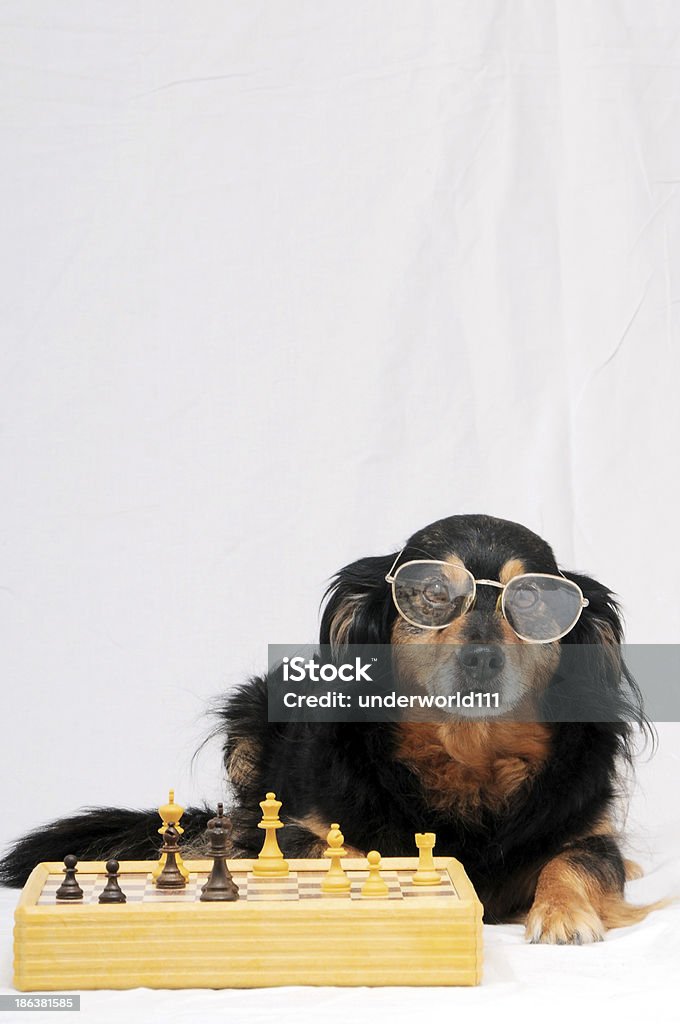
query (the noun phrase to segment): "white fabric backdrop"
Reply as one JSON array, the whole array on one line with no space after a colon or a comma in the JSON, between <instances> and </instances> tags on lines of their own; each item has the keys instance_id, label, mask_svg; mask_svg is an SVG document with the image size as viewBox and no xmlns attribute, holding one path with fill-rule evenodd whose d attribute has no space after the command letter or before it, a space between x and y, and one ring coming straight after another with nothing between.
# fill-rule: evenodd
<instances>
[{"instance_id":1,"label":"white fabric backdrop","mask_svg":"<svg viewBox=\"0 0 680 1024\"><path fill-rule=\"evenodd\" d=\"M678 304L680 300L680 9L674 3L571 0L407 2L163 2L5 1L0 9L3 247L1 624L3 689L1 842L39 820L91 803L156 806L173 783L183 801L221 794L217 750L209 749L191 773L189 758L208 727L202 716L207 698L266 664L266 643L312 641L325 579L356 555L394 550L411 531L442 515L479 510L521 521L550 539L563 566L590 571L622 595L632 642L678 642L677 463ZM679 854L678 783L677 726L663 729L660 755L642 769L630 827L643 860L662 869ZM671 910L634 934L654 936L679 918ZM547 955L528 950L520 963L543 965ZM522 1000L525 974L513 967Z\"/></svg>"}]
</instances>

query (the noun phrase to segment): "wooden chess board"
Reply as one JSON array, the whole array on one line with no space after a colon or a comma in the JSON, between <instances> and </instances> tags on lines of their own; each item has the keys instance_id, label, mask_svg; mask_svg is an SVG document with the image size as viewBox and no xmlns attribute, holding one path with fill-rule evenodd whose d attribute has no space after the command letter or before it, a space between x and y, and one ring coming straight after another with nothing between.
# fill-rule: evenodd
<instances>
[{"instance_id":1,"label":"wooden chess board","mask_svg":"<svg viewBox=\"0 0 680 1024\"><path fill-rule=\"evenodd\" d=\"M238 869L232 871L232 876L239 889L239 898L251 901L293 901L309 899L327 899L329 895L322 892L320 886L325 873L320 871L292 872L284 878L259 878ZM209 877L206 871L191 874L184 890L157 890L149 873L122 871L117 877L128 903L147 903L161 905L173 903L193 903L200 899L201 889ZM421 887L411 884L412 870L381 870L381 876L388 886L388 899L421 898L425 896L445 896L460 899L449 874L442 874L442 882L436 886ZM106 882L106 872L85 874L79 870L78 879L84 894L83 900L69 905L74 907L98 903L98 898ZM41 906L66 905L56 900L56 892L63 878L61 874L48 876L36 905ZM350 871L351 888L349 899L360 899L362 886L368 875L368 870Z\"/></svg>"},{"instance_id":2,"label":"wooden chess board","mask_svg":"<svg viewBox=\"0 0 680 1024\"><path fill-rule=\"evenodd\" d=\"M42 863L30 874L15 913L15 987L22 991L109 988L263 987L285 985L472 985L480 982L482 956L481 905L458 860L438 856L434 862L442 877L436 886L416 886L410 881L419 863L416 858L384 858L380 873L389 886L387 897L370 899L361 896L361 887L368 874L365 859L342 859L352 884L349 895L326 895L319 888L328 866L325 860L290 860L290 874L283 878L261 878L251 875L251 860L228 861L240 898L234 903L203 903L198 900L210 867L209 861L185 861L191 877L183 891L158 891L150 878L155 862L120 862L119 882L128 899L126 904L100 905L97 900L107 878L102 862L80 862L77 877L85 895L81 901L59 902L54 895L64 876L62 863Z\"/></svg>"}]
</instances>

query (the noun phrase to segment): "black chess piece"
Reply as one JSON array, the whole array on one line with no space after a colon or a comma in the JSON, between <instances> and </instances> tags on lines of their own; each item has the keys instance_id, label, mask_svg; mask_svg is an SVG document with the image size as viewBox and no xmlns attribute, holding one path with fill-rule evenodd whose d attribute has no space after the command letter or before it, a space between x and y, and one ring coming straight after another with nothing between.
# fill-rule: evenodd
<instances>
[{"instance_id":1,"label":"black chess piece","mask_svg":"<svg viewBox=\"0 0 680 1024\"><path fill-rule=\"evenodd\" d=\"M64 859L64 879L55 894L57 900L78 900L82 899L84 894L82 889L76 879L76 866L78 862L77 857L73 855L67 855Z\"/></svg>"},{"instance_id":2,"label":"black chess piece","mask_svg":"<svg viewBox=\"0 0 680 1024\"><path fill-rule=\"evenodd\" d=\"M218 803L217 816L208 822L210 846L210 855L213 859L213 864L211 872L201 891L200 901L236 901L239 897L239 889L234 881L227 865L226 858L228 847L228 842L232 829L232 823L223 815L223 803Z\"/></svg>"},{"instance_id":3,"label":"black chess piece","mask_svg":"<svg viewBox=\"0 0 680 1024\"><path fill-rule=\"evenodd\" d=\"M106 862L107 880L106 884L99 897L98 903L103 904L107 904L126 903L126 896L120 887L118 880L119 861L111 859Z\"/></svg>"},{"instance_id":4,"label":"black chess piece","mask_svg":"<svg viewBox=\"0 0 680 1024\"><path fill-rule=\"evenodd\" d=\"M186 881L177 864L176 856L179 851L179 835L174 825L169 824L163 835L164 842L160 852L166 856L165 864L156 882L156 888L162 890L171 890L180 889L186 887Z\"/></svg>"}]
</instances>

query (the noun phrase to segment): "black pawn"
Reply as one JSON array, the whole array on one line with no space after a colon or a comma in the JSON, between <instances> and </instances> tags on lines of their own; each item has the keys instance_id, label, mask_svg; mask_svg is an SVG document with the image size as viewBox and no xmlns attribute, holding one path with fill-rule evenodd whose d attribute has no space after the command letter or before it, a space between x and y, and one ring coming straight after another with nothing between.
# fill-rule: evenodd
<instances>
[{"instance_id":1,"label":"black pawn","mask_svg":"<svg viewBox=\"0 0 680 1024\"><path fill-rule=\"evenodd\" d=\"M118 881L118 877L119 862L113 858L106 862L107 880L106 884L99 897L99 904L105 904L126 903L126 896L121 889Z\"/></svg>"},{"instance_id":2,"label":"black pawn","mask_svg":"<svg viewBox=\"0 0 680 1024\"><path fill-rule=\"evenodd\" d=\"M213 865L209 878L202 888L201 892L200 901L236 901L239 897L239 889L233 879L226 862L228 843L232 828L231 823L223 816L223 804L219 803L216 817L208 822L210 845L210 855L213 859Z\"/></svg>"},{"instance_id":3,"label":"black pawn","mask_svg":"<svg viewBox=\"0 0 680 1024\"><path fill-rule=\"evenodd\" d=\"M73 855L67 855L64 859L64 879L56 892L56 899L61 900L79 900L83 898L83 891L76 879L76 866L78 862L77 857Z\"/></svg>"},{"instance_id":4,"label":"black pawn","mask_svg":"<svg viewBox=\"0 0 680 1024\"><path fill-rule=\"evenodd\" d=\"M163 837L164 841L160 851L166 855L165 864L156 882L156 888L162 890L171 890L180 889L186 887L186 881L177 864L176 856L179 851L179 834L173 825L168 825Z\"/></svg>"}]
</instances>

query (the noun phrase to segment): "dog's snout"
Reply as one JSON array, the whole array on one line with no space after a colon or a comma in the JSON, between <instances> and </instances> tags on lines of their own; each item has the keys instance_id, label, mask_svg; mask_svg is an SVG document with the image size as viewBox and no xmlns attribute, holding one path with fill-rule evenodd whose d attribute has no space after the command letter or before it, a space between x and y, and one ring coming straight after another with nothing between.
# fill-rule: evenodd
<instances>
[{"instance_id":1,"label":"dog's snout","mask_svg":"<svg viewBox=\"0 0 680 1024\"><path fill-rule=\"evenodd\" d=\"M462 666L466 669L468 673L481 681L486 681L493 678L503 669L505 662L505 655L501 647L496 644L482 644L470 643L463 645L459 653L459 659Z\"/></svg>"}]
</instances>

